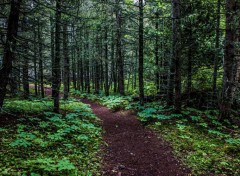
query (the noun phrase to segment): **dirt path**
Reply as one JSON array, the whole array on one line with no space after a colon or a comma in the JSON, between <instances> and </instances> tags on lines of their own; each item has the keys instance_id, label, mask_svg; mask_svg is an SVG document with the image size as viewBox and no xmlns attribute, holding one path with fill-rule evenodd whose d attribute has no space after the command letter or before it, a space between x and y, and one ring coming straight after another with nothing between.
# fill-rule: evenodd
<instances>
[{"instance_id":1,"label":"dirt path","mask_svg":"<svg viewBox=\"0 0 240 176\"><path fill-rule=\"evenodd\" d=\"M102 106L92 102L88 100L82 100L83 103L90 104L93 111L98 117L102 119L103 123L103 127L106 132L104 135L104 139L108 146L104 149L103 168L102 175L111 176L170 176L187 175L188 170L180 166L180 164L174 157L170 148L167 143L160 139L150 130L144 128L134 115L130 115L126 113L122 112L114 112Z\"/></svg>"}]
</instances>

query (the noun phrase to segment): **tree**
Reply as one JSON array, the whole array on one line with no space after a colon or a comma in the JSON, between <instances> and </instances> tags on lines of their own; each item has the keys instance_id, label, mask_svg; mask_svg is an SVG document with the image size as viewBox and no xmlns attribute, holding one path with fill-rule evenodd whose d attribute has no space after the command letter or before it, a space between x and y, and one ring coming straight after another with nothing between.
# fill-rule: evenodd
<instances>
[{"instance_id":1,"label":"tree","mask_svg":"<svg viewBox=\"0 0 240 176\"><path fill-rule=\"evenodd\" d=\"M42 42L43 44L42 36L42 32L41 28L40 19L38 19L38 37L39 51L38 49L39 53L39 72L40 86L40 90L39 90L41 93L41 97L44 98L44 82L43 78L44 80L43 69L43 51Z\"/></svg>"},{"instance_id":2,"label":"tree","mask_svg":"<svg viewBox=\"0 0 240 176\"><path fill-rule=\"evenodd\" d=\"M105 52L105 95L108 96L109 96L109 71L108 66L109 68L108 64L109 60L108 62L108 29L109 28L105 27L105 32L104 30L105 34L105 38L104 42L105 44L104 48Z\"/></svg>"},{"instance_id":3,"label":"tree","mask_svg":"<svg viewBox=\"0 0 240 176\"><path fill-rule=\"evenodd\" d=\"M144 71L143 68L144 55L143 51L144 47L144 37L143 39L144 30L143 13L144 6L143 1L144 0L139 0L139 48L139 68L138 72L139 76L139 96L140 104L143 105L144 103L144 88L143 71Z\"/></svg>"},{"instance_id":4,"label":"tree","mask_svg":"<svg viewBox=\"0 0 240 176\"><path fill-rule=\"evenodd\" d=\"M220 120L229 119L230 117L230 113L233 97L234 74L235 73L234 68L235 49L234 44L237 29L233 22L235 22L236 16L237 5L237 1L235 0L227 0L225 8L226 8L226 34L225 38L224 57L224 66L223 64L224 69L223 84L222 90L222 94L220 108Z\"/></svg>"},{"instance_id":5,"label":"tree","mask_svg":"<svg viewBox=\"0 0 240 176\"><path fill-rule=\"evenodd\" d=\"M217 89L215 88L217 88L216 84L217 80L218 64L219 60L219 54L220 48L219 50L220 43L219 45L220 41L219 43L220 35L220 20L221 4L220 0L218 0L217 3L217 17L216 32L215 51L216 49L214 60L214 65L213 82L213 92L215 97L216 95Z\"/></svg>"},{"instance_id":6,"label":"tree","mask_svg":"<svg viewBox=\"0 0 240 176\"><path fill-rule=\"evenodd\" d=\"M18 24L20 13L20 9L22 1L23 0L11 0L11 7L9 16L8 20L7 35L6 44L4 48L4 53L2 67L0 71L0 108L2 108L4 100L6 93L6 87L9 81L9 76L12 70L12 66L13 56L15 49L17 35L18 29Z\"/></svg>"},{"instance_id":7,"label":"tree","mask_svg":"<svg viewBox=\"0 0 240 176\"><path fill-rule=\"evenodd\" d=\"M69 87L70 68L69 58L68 49L68 25L66 21L63 27L63 32L64 30L63 37L63 44L64 60L64 69L63 74L64 72L63 76L64 90L64 100L67 100L68 99Z\"/></svg>"},{"instance_id":8,"label":"tree","mask_svg":"<svg viewBox=\"0 0 240 176\"><path fill-rule=\"evenodd\" d=\"M117 27L116 42L116 52L118 76L118 92L122 95L126 94L125 93L124 87L124 61L122 53L122 14L121 3L120 5L121 0L116 0L117 7L116 12L116 23Z\"/></svg>"},{"instance_id":9,"label":"tree","mask_svg":"<svg viewBox=\"0 0 240 176\"><path fill-rule=\"evenodd\" d=\"M54 112L59 113L59 93L61 81L60 61L61 60L60 49L60 38L61 20L61 0L56 0L56 12L55 17L56 15L55 35L55 56L53 64L52 72L52 95L54 102Z\"/></svg>"},{"instance_id":10,"label":"tree","mask_svg":"<svg viewBox=\"0 0 240 176\"><path fill-rule=\"evenodd\" d=\"M180 39L180 0L173 0L172 3L172 12L173 16L172 31L173 35L172 48L172 58L170 66L169 82L168 87L168 105L175 105L175 110L176 112L180 112L181 110L181 70L180 49L181 44ZM174 92L175 89L175 94Z\"/></svg>"}]
</instances>

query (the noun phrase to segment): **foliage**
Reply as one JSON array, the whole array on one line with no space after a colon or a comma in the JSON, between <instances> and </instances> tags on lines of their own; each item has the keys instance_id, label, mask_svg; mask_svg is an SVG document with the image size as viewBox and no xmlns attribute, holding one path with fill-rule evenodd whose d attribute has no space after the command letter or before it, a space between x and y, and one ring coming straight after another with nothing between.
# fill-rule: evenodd
<instances>
[{"instance_id":1,"label":"foliage","mask_svg":"<svg viewBox=\"0 0 240 176\"><path fill-rule=\"evenodd\" d=\"M0 129L1 140L0 151L0 175L65 175L87 175L98 174L101 160L98 155L100 144L101 146L101 129L99 126L99 121L88 106L82 103L72 100L61 104L61 111L63 111L63 115L50 112L40 113L46 107L42 107L38 101L31 101L29 102L25 101L16 101L12 104L8 103L6 107L10 110L14 109L14 105L16 112L22 112L32 114L31 110L33 109L36 114L41 114L38 116L26 116L19 118L16 126L7 126ZM21 107L26 102L31 108ZM48 104L48 102L44 102L44 104ZM39 108L37 112L37 107Z\"/></svg>"},{"instance_id":2,"label":"foliage","mask_svg":"<svg viewBox=\"0 0 240 176\"><path fill-rule=\"evenodd\" d=\"M123 109L128 105L131 100L131 97L127 97L113 96L109 96L107 97L103 97L99 98L99 102L103 105L106 106L111 109L116 110Z\"/></svg>"},{"instance_id":3,"label":"foliage","mask_svg":"<svg viewBox=\"0 0 240 176\"><path fill-rule=\"evenodd\" d=\"M198 69L198 71L193 74L193 80L192 85L193 83L193 87L195 90L199 90L200 87L202 90L207 89L211 89L212 87L212 72L213 72L212 68L202 67ZM222 75L220 74L218 74L217 81L217 87L219 87L219 89L222 85ZM219 68L219 72L222 73L223 71L222 67L220 70Z\"/></svg>"},{"instance_id":4,"label":"foliage","mask_svg":"<svg viewBox=\"0 0 240 176\"><path fill-rule=\"evenodd\" d=\"M93 101L97 102L113 110L116 110L125 109L125 107L127 107L132 100L133 99L129 96L104 96L100 94L101 95L95 95L91 94L83 93L79 91L73 91L72 94L81 98L86 98Z\"/></svg>"},{"instance_id":5,"label":"foliage","mask_svg":"<svg viewBox=\"0 0 240 176\"><path fill-rule=\"evenodd\" d=\"M6 101L3 107L3 111L14 113L41 113L45 111L51 111L52 109L53 103L51 101L37 100L31 100L33 101L25 100L9 100L7 101Z\"/></svg>"},{"instance_id":6,"label":"foliage","mask_svg":"<svg viewBox=\"0 0 240 176\"><path fill-rule=\"evenodd\" d=\"M166 140L170 141L177 155L182 159L185 164L191 168L194 175L230 175L236 175L240 172L239 168L240 160L240 149L239 151L240 144L236 142L237 143L232 144L226 141L232 140L230 138L225 141L221 139L221 133L214 133L208 134L200 130L196 127L185 123L186 122L179 121L171 124L160 124L152 125L151 127L162 134ZM239 139L235 138L231 141L239 141Z\"/></svg>"}]
</instances>

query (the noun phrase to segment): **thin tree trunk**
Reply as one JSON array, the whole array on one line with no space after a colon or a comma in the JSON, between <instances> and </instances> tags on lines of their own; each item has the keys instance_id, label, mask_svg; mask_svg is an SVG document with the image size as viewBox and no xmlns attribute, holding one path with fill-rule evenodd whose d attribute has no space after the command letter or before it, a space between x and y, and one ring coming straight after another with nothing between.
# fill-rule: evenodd
<instances>
[{"instance_id":1,"label":"thin tree trunk","mask_svg":"<svg viewBox=\"0 0 240 176\"><path fill-rule=\"evenodd\" d=\"M221 10L220 11L221 6L221 2L222 1L218 0L217 5L217 16L216 33L216 37L215 50L214 65L213 82L213 95L214 93L213 99L216 96L217 92L217 85L216 87L217 80L218 64L219 59L219 55L220 49L219 48L220 38L219 40L220 36L220 18L221 18L220 14Z\"/></svg>"},{"instance_id":2,"label":"thin tree trunk","mask_svg":"<svg viewBox=\"0 0 240 176\"><path fill-rule=\"evenodd\" d=\"M55 41L54 34L54 22L52 14L50 18L51 32L51 64L53 69L53 66L55 58L55 44L54 39ZM51 79L53 79L52 77ZM52 76L53 78L53 75Z\"/></svg>"},{"instance_id":3,"label":"thin tree trunk","mask_svg":"<svg viewBox=\"0 0 240 176\"><path fill-rule=\"evenodd\" d=\"M34 86L35 96L38 96L38 80L37 65L37 35L35 27L34 29Z\"/></svg>"},{"instance_id":4,"label":"thin tree trunk","mask_svg":"<svg viewBox=\"0 0 240 176\"><path fill-rule=\"evenodd\" d=\"M106 27L105 32L105 95L108 96L109 96L109 76L108 61L108 31L106 30L108 30Z\"/></svg>"},{"instance_id":5,"label":"thin tree trunk","mask_svg":"<svg viewBox=\"0 0 240 176\"><path fill-rule=\"evenodd\" d=\"M117 91L117 78L116 71L116 67L115 56L114 58L115 54L115 48L114 39L114 35L112 31L112 35L111 50L111 69L112 73L111 76L112 74L113 86L113 92L116 93Z\"/></svg>"},{"instance_id":6,"label":"thin tree trunk","mask_svg":"<svg viewBox=\"0 0 240 176\"><path fill-rule=\"evenodd\" d=\"M76 72L76 50L72 47L71 51L72 49L72 75L73 87L75 91L77 88Z\"/></svg>"},{"instance_id":7,"label":"thin tree trunk","mask_svg":"<svg viewBox=\"0 0 240 176\"><path fill-rule=\"evenodd\" d=\"M192 88L192 46L193 48L192 44L188 49L188 57L187 72L187 89L188 99L192 98L190 96ZM189 34L189 41L192 42L192 30L190 27Z\"/></svg>"},{"instance_id":8,"label":"thin tree trunk","mask_svg":"<svg viewBox=\"0 0 240 176\"><path fill-rule=\"evenodd\" d=\"M155 41L155 57L156 73L156 86L158 93L160 90L160 82L159 77L160 79L159 68L159 39L158 34L156 34ZM156 22L155 25L155 29L158 33L159 27L159 14L160 13L156 12L155 16L156 20L155 18Z\"/></svg>"},{"instance_id":9,"label":"thin tree trunk","mask_svg":"<svg viewBox=\"0 0 240 176\"><path fill-rule=\"evenodd\" d=\"M86 88L85 88L88 94L89 93L91 92L90 81L90 72L89 57L89 34L87 30L86 32L86 39L87 41L85 47L85 52L84 50L85 54L85 58L84 56L85 60L85 74L86 72L85 78L86 82L85 84Z\"/></svg>"},{"instance_id":10,"label":"thin tree trunk","mask_svg":"<svg viewBox=\"0 0 240 176\"><path fill-rule=\"evenodd\" d=\"M28 67L29 62L28 64L28 58L24 57L23 72L23 86L24 94L24 98L27 99L29 98L29 82Z\"/></svg>"},{"instance_id":11,"label":"thin tree trunk","mask_svg":"<svg viewBox=\"0 0 240 176\"><path fill-rule=\"evenodd\" d=\"M41 38L42 33L39 21L39 18L38 20L38 35L39 51L39 73L40 83L41 97L44 98L44 89L43 74L43 60L42 45L42 36Z\"/></svg>"},{"instance_id":12,"label":"thin tree trunk","mask_svg":"<svg viewBox=\"0 0 240 176\"><path fill-rule=\"evenodd\" d=\"M116 0L116 4L118 5L116 13L117 31L116 51L117 65L118 75L118 92L121 94L119 95L123 95L125 94L124 85L124 60L122 54L122 10L120 6L120 1L122 0Z\"/></svg>"},{"instance_id":13,"label":"thin tree trunk","mask_svg":"<svg viewBox=\"0 0 240 176\"><path fill-rule=\"evenodd\" d=\"M174 21L173 30L173 35L174 35L173 39L174 51L173 50L175 62L175 110L176 112L180 112L181 110L181 64L180 47L181 43L180 34L180 0L173 0L173 16L175 23Z\"/></svg>"},{"instance_id":14,"label":"thin tree trunk","mask_svg":"<svg viewBox=\"0 0 240 176\"><path fill-rule=\"evenodd\" d=\"M143 8L144 8L143 4L143 0L139 0L139 68L138 72L139 76L139 96L140 104L143 105L144 105L144 84L143 75L144 69L143 67L144 55L143 51L144 47L144 42L143 35L144 31L143 14Z\"/></svg>"},{"instance_id":15,"label":"thin tree trunk","mask_svg":"<svg viewBox=\"0 0 240 176\"><path fill-rule=\"evenodd\" d=\"M64 60L64 68L63 75L64 91L64 100L67 100L69 95L69 84L70 68L69 62L68 47L68 32L67 34L68 26L66 21L63 27L63 44Z\"/></svg>"}]
</instances>

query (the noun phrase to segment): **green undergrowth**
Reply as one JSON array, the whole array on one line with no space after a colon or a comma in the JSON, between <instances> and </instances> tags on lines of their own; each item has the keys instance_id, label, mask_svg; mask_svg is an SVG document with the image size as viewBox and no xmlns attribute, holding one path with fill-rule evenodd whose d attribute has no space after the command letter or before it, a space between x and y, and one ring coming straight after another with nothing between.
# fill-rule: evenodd
<instances>
[{"instance_id":1,"label":"green undergrowth","mask_svg":"<svg viewBox=\"0 0 240 176\"><path fill-rule=\"evenodd\" d=\"M51 112L52 104L50 101L44 100L37 100L31 101L23 100L6 101L1 117L10 116L16 117L18 123L6 125L0 128L0 175L43 176L53 175L76 176L81 176L100 175L99 170L101 162L99 151L102 140L101 135L102 131L99 124L99 120L92 112L89 106L77 101L73 99L73 100L65 102L61 102L61 114L56 114Z\"/></svg>"},{"instance_id":2,"label":"green undergrowth","mask_svg":"<svg viewBox=\"0 0 240 176\"><path fill-rule=\"evenodd\" d=\"M105 96L102 94L97 95L93 94L82 93L79 91L73 91L72 94L81 98L86 98L95 102L97 102L102 105L108 107L108 108L116 111L121 109L125 109L126 105L127 107L131 101L132 100L130 96Z\"/></svg>"},{"instance_id":3,"label":"green undergrowth","mask_svg":"<svg viewBox=\"0 0 240 176\"><path fill-rule=\"evenodd\" d=\"M169 108L158 102L151 103L146 103L144 107L139 105L138 103L130 103L125 109L133 109L138 111L138 116L140 120L161 135L168 141L170 142L176 154L183 162L187 166L191 169L194 175L231 175L237 176L240 172L240 131L238 126L232 124L226 119L222 124L218 120L218 110L208 110L202 111L192 108L185 108L182 112L182 114L177 114L173 113L173 108Z\"/></svg>"},{"instance_id":4,"label":"green undergrowth","mask_svg":"<svg viewBox=\"0 0 240 176\"><path fill-rule=\"evenodd\" d=\"M240 147L240 142L239 138L226 137L222 137L219 131L211 130L207 132L200 130L196 127L185 122L179 119L178 121L166 124L159 122L154 123L156 124L149 126L161 134L165 139L171 143L176 155L180 157L185 165L187 165L192 171L194 175L229 175L233 175L237 176L240 172L239 168L240 162L240 152L239 145Z\"/></svg>"}]
</instances>

